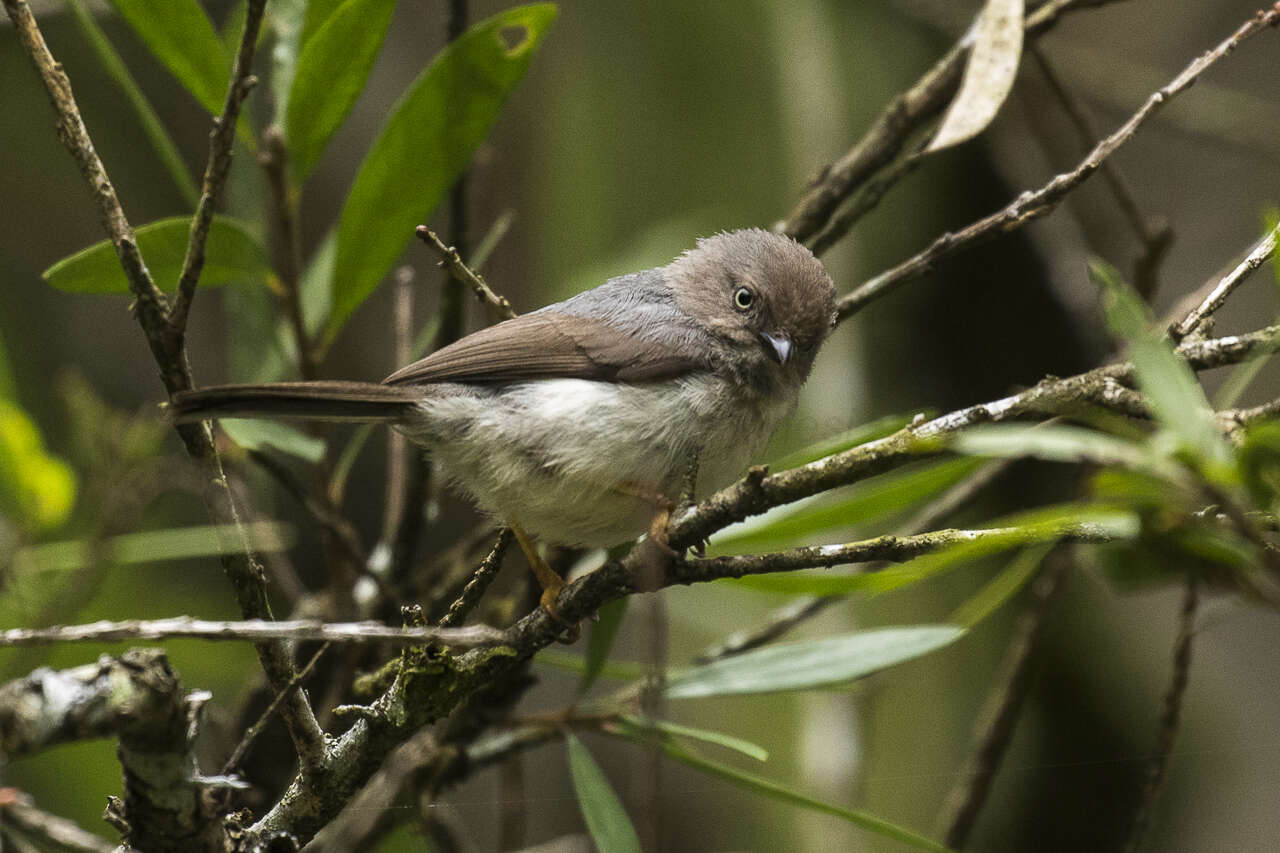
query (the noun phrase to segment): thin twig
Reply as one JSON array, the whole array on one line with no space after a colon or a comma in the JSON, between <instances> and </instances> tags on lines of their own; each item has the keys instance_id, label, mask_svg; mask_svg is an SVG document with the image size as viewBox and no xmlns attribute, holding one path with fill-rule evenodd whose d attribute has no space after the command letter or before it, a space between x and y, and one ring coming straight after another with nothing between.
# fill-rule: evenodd
<instances>
[{"instance_id":1,"label":"thin twig","mask_svg":"<svg viewBox=\"0 0 1280 853\"><path fill-rule=\"evenodd\" d=\"M36 807L31 796L15 788L0 788L0 827L6 835L15 836L35 850L54 851L61 853L113 853L118 847L98 835L87 831L74 822L62 817L44 811Z\"/></svg>"},{"instance_id":2,"label":"thin twig","mask_svg":"<svg viewBox=\"0 0 1280 853\"><path fill-rule=\"evenodd\" d=\"M187 248L178 284L178 290L169 319L173 335L181 337L185 332L188 315L205 259L205 249L216 206L219 202L231 164L233 146L242 103L258 81L250 74L266 0L249 0L246 11L245 26L232 67L231 76L221 115L216 118L210 136L209 155L202 183L201 196L192 220Z\"/></svg>"},{"instance_id":3,"label":"thin twig","mask_svg":"<svg viewBox=\"0 0 1280 853\"><path fill-rule=\"evenodd\" d=\"M1280 234L1279 224L1253 248L1245 259L1226 275L1218 283L1200 304L1180 321L1172 326L1169 331L1170 335L1175 341L1180 340L1190 334L1225 303L1233 291L1253 273L1275 255Z\"/></svg>"},{"instance_id":4,"label":"thin twig","mask_svg":"<svg viewBox=\"0 0 1280 853\"><path fill-rule=\"evenodd\" d=\"M932 270L937 262L958 252L1019 229L1028 222L1050 213L1071 192L1093 174L1110 155L1133 136L1135 132L1169 100L1190 87L1203 72L1250 37L1280 21L1280 6L1267 11L1261 11L1213 49L1194 60L1170 82L1150 96L1140 109L1113 133L1101 140L1073 170L1056 176L1037 190L1024 192L1002 209L979 220L954 233L945 233L917 255L867 281L839 299L837 305L841 320L849 317L871 302L907 282L919 278Z\"/></svg>"},{"instance_id":5,"label":"thin twig","mask_svg":"<svg viewBox=\"0 0 1280 853\"><path fill-rule=\"evenodd\" d=\"M223 766L222 775L228 776L236 773L253 743L266 727L283 702L293 690L300 689L303 682L314 670L320 659L331 646L331 641L327 641L320 646L308 661L296 674L285 688L276 692L272 700L257 719L244 733Z\"/></svg>"},{"instance_id":6,"label":"thin twig","mask_svg":"<svg viewBox=\"0 0 1280 853\"><path fill-rule=\"evenodd\" d=\"M508 300L492 291L482 277L468 268L456 250L444 244L437 235L425 226L418 226L416 233L418 237L434 249L441 258L443 265L450 275L469 286L480 300L500 319L512 319L517 315Z\"/></svg>"},{"instance_id":7,"label":"thin twig","mask_svg":"<svg viewBox=\"0 0 1280 853\"><path fill-rule=\"evenodd\" d=\"M467 647L490 645L501 641L504 633L488 626L478 625L456 628L420 627L392 627L376 622L327 623L317 620L253 620L231 621L202 620L182 616L164 619L109 621L31 629L10 629L0 632L0 647L45 645L69 642L108 642L186 638L214 641L261 642L265 640L324 641L351 643L387 642L408 645L435 643L448 646Z\"/></svg>"},{"instance_id":8,"label":"thin twig","mask_svg":"<svg viewBox=\"0 0 1280 853\"><path fill-rule=\"evenodd\" d=\"M414 463L421 464L422 460L412 454L406 438L394 430L388 438L387 473L382 542L393 542L404 517L410 484L410 466ZM407 365L412 359L414 296L413 290L414 272L412 267L402 266L395 273L393 317L393 359L397 366Z\"/></svg>"},{"instance_id":9,"label":"thin twig","mask_svg":"<svg viewBox=\"0 0 1280 853\"><path fill-rule=\"evenodd\" d=\"M965 846L989 792L1015 728L1023 705L1032 685L1051 601L1070 562L1066 554L1051 555L1032 588L1031 598L1020 616L996 681L1000 688L990 695L976 727L976 745L949 796L944 811L947 828L944 844L955 851Z\"/></svg>"},{"instance_id":10,"label":"thin twig","mask_svg":"<svg viewBox=\"0 0 1280 853\"><path fill-rule=\"evenodd\" d=\"M1135 261L1133 283L1135 288L1143 298L1149 301L1157 289L1159 265L1172 244L1173 232L1165 217L1148 218L1142 213L1132 189L1116 164L1108 159L1101 164L1100 172L1124 218L1142 245L1142 252ZM1048 59L1038 45L1030 45L1029 50L1046 82L1086 146L1091 146L1099 135L1083 106L1077 101L1058 76Z\"/></svg>"},{"instance_id":11,"label":"thin twig","mask_svg":"<svg viewBox=\"0 0 1280 853\"><path fill-rule=\"evenodd\" d=\"M824 167L786 219L777 226L778 230L800 241L808 241L828 226L839 206L870 178L897 158L909 139L943 111L959 84L970 47L970 42L963 37L909 89L896 97L883 109L868 131L854 147L836 162ZM1064 13L1105 4L1115 0L1051 0L1027 15L1024 30L1029 40L1050 30ZM841 236L842 232L822 238L828 246ZM846 217L840 226L847 230L854 220ZM901 171L889 183L901 177ZM889 188L884 185L880 195Z\"/></svg>"},{"instance_id":12,"label":"thin twig","mask_svg":"<svg viewBox=\"0 0 1280 853\"><path fill-rule=\"evenodd\" d=\"M101 216L103 226L114 246L135 299L136 315L159 369L162 382L170 395L192 386L182 334L174 334L167 302L150 276L117 195L82 120L65 71L49 51L25 0L2 0L23 45L40 75L55 111L59 137L79 166ZM240 526L240 520L207 425L179 424L176 429L191 457L203 464L202 480L206 485L202 496L214 523ZM221 566L232 584L240 610L247 618L268 619L271 615L262 568L253 555L249 541L241 529L242 552L220 555ZM284 710L284 719L304 767L317 763L324 754L324 735L303 695L295 690ZM293 666L287 650L280 642L258 643L257 650L264 671L273 685L286 684L293 676ZM262 0L254 0L260 14Z\"/></svg>"},{"instance_id":13,"label":"thin twig","mask_svg":"<svg viewBox=\"0 0 1280 853\"><path fill-rule=\"evenodd\" d=\"M457 599L450 606L447 612L439 621L440 627L458 627L465 621L466 617L479 601L501 567L502 559L513 537L512 529L504 526L499 532L496 541L488 554L477 568Z\"/></svg>"},{"instance_id":14,"label":"thin twig","mask_svg":"<svg viewBox=\"0 0 1280 853\"><path fill-rule=\"evenodd\" d=\"M267 178L272 208L271 224L276 258L275 265L279 280L279 299L293 335L297 356L299 374L303 380L316 378L315 347L306 329L301 300L302 251L299 230L299 209L297 192L289 185L288 154L282 131L274 126L264 133L258 159Z\"/></svg>"},{"instance_id":15,"label":"thin twig","mask_svg":"<svg viewBox=\"0 0 1280 853\"><path fill-rule=\"evenodd\" d=\"M1168 763L1179 728L1183 701L1188 683L1196 614L1198 606L1198 584L1194 574L1188 574L1180 616L1178 635L1175 644L1171 679L1165 696L1155 750L1147 763L1145 781L1128 831L1126 849L1130 853L1138 852L1150 824L1155 802L1163 786L1168 767Z\"/></svg>"}]
</instances>

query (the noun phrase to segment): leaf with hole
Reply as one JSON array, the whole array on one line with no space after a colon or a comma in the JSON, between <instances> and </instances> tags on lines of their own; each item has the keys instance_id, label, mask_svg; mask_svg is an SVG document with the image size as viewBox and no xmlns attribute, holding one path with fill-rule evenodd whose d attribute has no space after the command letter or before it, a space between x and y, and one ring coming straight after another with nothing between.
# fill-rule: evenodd
<instances>
[{"instance_id":1,"label":"leaf with hole","mask_svg":"<svg viewBox=\"0 0 1280 853\"><path fill-rule=\"evenodd\" d=\"M262 283L272 274L266 251L245 225L226 216L215 216L210 230L206 251L206 260L200 279L200 286L205 287L236 283ZM47 283L59 290L77 293L129 293L129 285L111 241L103 240L59 261L41 273ZM175 288L181 272L189 235L190 219L186 217L172 217L152 222L135 230L138 246L157 286L167 289Z\"/></svg>"},{"instance_id":2,"label":"leaf with hole","mask_svg":"<svg viewBox=\"0 0 1280 853\"><path fill-rule=\"evenodd\" d=\"M431 62L391 111L391 116L359 169L340 218L333 281L333 303L326 338L331 340L356 308L372 293L412 238L415 226L426 221L486 138L505 101L524 74L556 13L555 5L543 3L509 9L472 27Z\"/></svg>"}]
</instances>

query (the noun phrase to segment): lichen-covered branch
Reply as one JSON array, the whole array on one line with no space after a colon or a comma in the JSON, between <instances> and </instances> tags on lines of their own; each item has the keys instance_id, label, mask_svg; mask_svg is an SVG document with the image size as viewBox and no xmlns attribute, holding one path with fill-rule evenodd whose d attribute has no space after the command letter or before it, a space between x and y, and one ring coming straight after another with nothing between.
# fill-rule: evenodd
<instances>
[{"instance_id":1,"label":"lichen-covered branch","mask_svg":"<svg viewBox=\"0 0 1280 853\"><path fill-rule=\"evenodd\" d=\"M211 850L220 842L222 829L206 795L211 784L230 780L205 780L198 773L191 742L199 709L208 694L184 695L179 680L161 651L138 649L117 657L103 656L94 664L58 671L43 668L0 687L0 749L6 762L62 743L99 738L118 738L118 756L124 771L124 799L110 809L112 822L125 829L125 842L139 850Z\"/></svg>"}]
</instances>

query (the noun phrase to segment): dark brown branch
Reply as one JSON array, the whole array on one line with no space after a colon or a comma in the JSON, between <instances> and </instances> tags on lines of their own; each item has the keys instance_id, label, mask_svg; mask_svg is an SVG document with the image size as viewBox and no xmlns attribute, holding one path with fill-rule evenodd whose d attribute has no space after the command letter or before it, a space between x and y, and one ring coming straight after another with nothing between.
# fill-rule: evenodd
<instances>
[{"instance_id":1,"label":"dark brown branch","mask_svg":"<svg viewBox=\"0 0 1280 853\"><path fill-rule=\"evenodd\" d=\"M244 733L223 766L222 775L229 775L237 773L249 749L271 720L289 695L295 690L300 689L303 682L313 671L321 658L331 645L331 640L321 645L307 662L284 688L276 693L272 700L257 719Z\"/></svg>"},{"instance_id":2,"label":"dark brown branch","mask_svg":"<svg viewBox=\"0 0 1280 853\"><path fill-rule=\"evenodd\" d=\"M1133 136L1135 132L1169 100L1189 88L1203 72L1250 37L1280 21L1280 6L1260 12L1216 47L1194 60L1169 83L1150 96L1140 109L1113 133L1101 140L1073 170L1056 176L1038 190L1025 192L1002 209L969 225L957 232L943 234L924 250L901 264L867 281L839 299L837 304L840 318L847 318L871 302L907 282L921 277L931 271L937 262L958 252L1019 229L1026 223L1049 213L1068 195L1092 175L1110 155Z\"/></svg>"},{"instance_id":3,"label":"dark brown branch","mask_svg":"<svg viewBox=\"0 0 1280 853\"><path fill-rule=\"evenodd\" d=\"M136 313L169 395L192 386L182 334L174 334L165 301L151 279L112 184L86 130L64 71L48 50L25 0L2 0L21 41L41 77L55 111L59 136L77 163L93 195L109 238L115 247L135 298ZM240 522L207 424L183 424L176 427L190 456L202 463L203 498L214 523L239 526ZM241 530L242 553L221 555L221 565L232 585L241 611L246 618L268 619L272 616L266 593L263 571ZM324 752L323 734L302 692L294 691L284 711L284 719L305 767L317 763ZM257 653L270 682L278 687L289 682L294 672L288 649L278 642L258 644ZM260 12L261 0L254 1Z\"/></svg>"},{"instance_id":4,"label":"dark brown branch","mask_svg":"<svg viewBox=\"0 0 1280 853\"><path fill-rule=\"evenodd\" d=\"M306 328L301 302L302 251L300 233L298 194L290 185L288 173L288 154L280 128L272 127L264 133L258 160L263 169L270 192L272 212L271 220L272 242L275 252L275 266L279 279L279 301L291 329L297 351L298 370L302 379L314 379L316 374L315 348Z\"/></svg>"},{"instance_id":5,"label":"dark brown branch","mask_svg":"<svg viewBox=\"0 0 1280 853\"><path fill-rule=\"evenodd\" d=\"M467 615L476 605L501 567L502 559L513 537L510 527L503 527L489 553L477 568L457 599L450 606L445 616L441 618L439 623L441 627L458 627L464 622Z\"/></svg>"},{"instance_id":6,"label":"dark brown branch","mask_svg":"<svg viewBox=\"0 0 1280 853\"><path fill-rule=\"evenodd\" d=\"M998 687L989 697L976 728L976 745L949 796L944 811L947 828L944 844L951 849L960 850L966 845L1013 734L1023 705L1032 685L1051 601L1070 562L1066 554L1051 555L1032 589L1031 598L1020 616L996 681Z\"/></svg>"},{"instance_id":7,"label":"dark brown branch","mask_svg":"<svg viewBox=\"0 0 1280 853\"><path fill-rule=\"evenodd\" d=\"M899 95L885 107L861 140L839 160L825 167L778 229L798 240L806 242L827 228L840 205L880 170L894 162L910 138L944 111L959 84L969 50L969 44L963 38L908 90ZM1026 16L1025 37L1032 39L1050 30L1065 12L1107 4L1115 0L1050 0ZM846 217L841 226L846 230L854 220ZM829 246L837 237L825 236L824 245ZM890 183L902 176L899 172ZM889 188L884 186L879 195Z\"/></svg>"},{"instance_id":8,"label":"dark brown branch","mask_svg":"<svg viewBox=\"0 0 1280 853\"><path fill-rule=\"evenodd\" d=\"M440 256L442 264L452 277L469 286L480 300L487 306L497 319L510 319L518 316L506 298L495 293L478 273L471 270L463 261L457 250L444 244L437 235L425 226L418 226L416 233L419 238L430 246Z\"/></svg>"},{"instance_id":9,"label":"dark brown branch","mask_svg":"<svg viewBox=\"0 0 1280 853\"><path fill-rule=\"evenodd\" d=\"M230 169L237 125L243 101L258 81L250 75L266 0L248 0L245 24L234 61L222 112L215 120L210 136L209 155L203 178L201 196L191 223L189 238L173 308L168 319L172 334L179 339L184 335L190 308L205 260L205 249L216 206L219 202Z\"/></svg>"},{"instance_id":10,"label":"dark brown branch","mask_svg":"<svg viewBox=\"0 0 1280 853\"><path fill-rule=\"evenodd\" d=\"M1198 584L1194 575L1188 574L1180 616L1178 635L1175 644L1171 679L1165 696L1155 750L1147 763L1144 785L1132 819L1125 849L1130 853L1137 853L1150 824L1153 809L1166 777L1168 763L1179 728L1184 695L1188 684L1192 645L1195 629L1195 619L1198 606Z\"/></svg>"},{"instance_id":11,"label":"dark brown branch","mask_svg":"<svg viewBox=\"0 0 1280 853\"><path fill-rule=\"evenodd\" d=\"M16 838L32 849L60 853L113 853L118 847L108 842L100 836L87 831L74 822L38 809L29 795L15 788L0 788L0 837Z\"/></svg>"}]
</instances>

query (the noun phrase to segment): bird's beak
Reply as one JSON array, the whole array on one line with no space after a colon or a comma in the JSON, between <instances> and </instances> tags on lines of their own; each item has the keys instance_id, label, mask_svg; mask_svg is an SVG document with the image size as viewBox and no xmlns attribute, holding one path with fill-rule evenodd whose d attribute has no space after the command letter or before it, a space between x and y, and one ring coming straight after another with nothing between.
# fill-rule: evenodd
<instances>
[{"instance_id":1,"label":"bird's beak","mask_svg":"<svg viewBox=\"0 0 1280 853\"><path fill-rule=\"evenodd\" d=\"M779 364L786 364L790 357L793 347L792 341L784 335L768 332L759 334L759 339L765 347L766 353Z\"/></svg>"}]
</instances>

